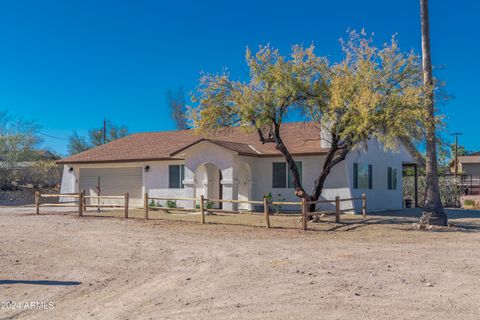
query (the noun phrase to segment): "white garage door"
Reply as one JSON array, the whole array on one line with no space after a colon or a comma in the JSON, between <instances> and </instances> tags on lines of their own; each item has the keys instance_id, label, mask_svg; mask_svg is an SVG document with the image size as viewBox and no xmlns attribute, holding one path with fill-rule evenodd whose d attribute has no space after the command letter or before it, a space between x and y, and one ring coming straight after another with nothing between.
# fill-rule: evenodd
<instances>
[{"instance_id":1,"label":"white garage door","mask_svg":"<svg viewBox=\"0 0 480 320\"><path fill-rule=\"evenodd\" d=\"M97 185L100 185L100 195L111 195L118 196L128 192L130 200L129 203L132 206L142 206L142 167L133 167L131 168L88 168L80 169L79 190L85 190L86 195L97 195ZM105 199L101 200L103 204L122 203L121 201ZM92 204L96 204L96 200L92 200Z\"/></svg>"}]
</instances>

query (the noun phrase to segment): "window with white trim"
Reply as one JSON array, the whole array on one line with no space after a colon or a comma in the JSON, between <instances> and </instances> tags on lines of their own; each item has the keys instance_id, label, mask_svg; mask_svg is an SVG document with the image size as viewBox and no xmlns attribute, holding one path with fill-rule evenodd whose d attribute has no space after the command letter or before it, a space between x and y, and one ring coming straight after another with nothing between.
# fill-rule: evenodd
<instances>
[{"instance_id":1,"label":"window with white trim","mask_svg":"<svg viewBox=\"0 0 480 320\"><path fill-rule=\"evenodd\" d=\"M286 162L273 162L272 165L272 188L294 188L292 177L291 173L288 167ZM302 161L295 161L298 170L300 179L300 183L302 183Z\"/></svg>"},{"instance_id":2,"label":"window with white trim","mask_svg":"<svg viewBox=\"0 0 480 320\"><path fill-rule=\"evenodd\" d=\"M183 179L184 181L185 173L185 166L183 165L169 165L169 188L184 188Z\"/></svg>"}]
</instances>

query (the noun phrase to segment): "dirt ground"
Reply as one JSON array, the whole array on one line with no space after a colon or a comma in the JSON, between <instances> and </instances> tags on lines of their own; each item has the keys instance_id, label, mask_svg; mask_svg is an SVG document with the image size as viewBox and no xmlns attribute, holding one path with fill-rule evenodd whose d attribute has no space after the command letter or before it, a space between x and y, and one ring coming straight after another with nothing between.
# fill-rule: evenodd
<instances>
[{"instance_id":1,"label":"dirt ground","mask_svg":"<svg viewBox=\"0 0 480 320\"><path fill-rule=\"evenodd\" d=\"M480 319L480 213L475 211L449 211L450 219L457 227L442 232L416 230L412 224L418 212L408 211L371 216L365 221L358 217L347 218L343 224L322 223L313 227L319 230L303 232L294 227L298 222L297 218L287 217L272 221L274 229L211 223L202 225L196 222L164 220L147 221L106 217L79 217L73 214L32 215L33 208L0 208L0 319Z\"/></svg>"}]
</instances>

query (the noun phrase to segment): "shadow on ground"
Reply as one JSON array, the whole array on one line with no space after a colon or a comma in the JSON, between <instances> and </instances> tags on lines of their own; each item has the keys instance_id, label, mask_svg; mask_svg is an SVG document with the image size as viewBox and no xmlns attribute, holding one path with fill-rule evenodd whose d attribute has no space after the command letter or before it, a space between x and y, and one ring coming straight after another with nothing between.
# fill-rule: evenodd
<instances>
[{"instance_id":1,"label":"shadow on ground","mask_svg":"<svg viewBox=\"0 0 480 320\"><path fill-rule=\"evenodd\" d=\"M447 215L450 223L451 223L456 227L461 229L456 231L480 231L480 210L473 210L457 209L451 208L453 209L444 209ZM396 224L413 223L418 221L422 213L422 209L418 208L412 208L410 209L404 209L372 213L368 213L370 217L381 219L376 223L385 224L391 223Z\"/></svg>"},{"instance_id":2,"label":"shadow on ground","mask_svg":"<svg viewBox=\"0 0 480 320\"><path fill-rule=\"evenodd\" d=\"M76 286L81 284L81 282L75 281L63 281L41 280L4 280L0 279L0 285L21 284L39 285L56 286Z\"/></svg>"}]
</instances>

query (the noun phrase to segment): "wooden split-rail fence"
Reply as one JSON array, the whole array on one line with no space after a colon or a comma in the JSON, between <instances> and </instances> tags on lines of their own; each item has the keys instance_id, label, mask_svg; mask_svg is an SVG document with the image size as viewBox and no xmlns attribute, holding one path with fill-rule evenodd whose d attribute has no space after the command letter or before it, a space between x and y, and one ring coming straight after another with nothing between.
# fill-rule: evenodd
<instances>
[{"instance_id":1,"label":"wooden split-rail fence","mask_svg":"<svg viewBox=\"0 0 480 320\"><path fill-rule=\"evenodd\" d=\"M195 203L199 202L200 215L202 224L206 223L205 215L208 210L205 206L206 202L215 203L243 203L257 205L263 205L263 212L266 228L270 228L270 205L296 205L301 206L302 220L302 229L307 230L310 217L321 215L335 215L335 221L339 223L341 214L347 211L355 210L355 208L341 209L341 202L350 201L362 201L362 215L366 219L367 206L365 193L361 197L347 198L342 199L338 196L333 200L308 201L304 198L300 201L296 202L282 201L269 201L266 197L261 201L239 200L217 199L208 199L201 195L200 199L194 198L177 198L151 197L145 192L144 199L144 219L149 220L149 209L166 209L163 207L149 205L149 200L166 201L192 201ZM96 208L100 211L100 208L124 208L124 217L128 219L129 213L129 194L126 193L122 196L109 196L99 195L95 196L85 195L85 191L79 193L57 194L42 194L39 192L35 192L35 200L36 214L40 214L40 207L78 207L78 215L82 217L87 208ZM321 211L309 212L309 206L321 203L335 203L335 211L332 213ZM42 203L41 198L59 198L76 199L75 201L71 201L59 203ZM116 199L123 200L123 204L100 204L100 199ZM98 204L87 203L86 199L92 199L97 200Z\"/></svg>"},{"instance_id":2,"label":"wooden split-rail fence","mask_svg":"<svg viewBox=\"0 0 480 320\"><path fill-rule=\"evenodd\" d=\"M280 201L269 201L265 196L262 201L239 200L217 199L208 199L201 195L200 199L194 198L177 198L155 197L151 197L145 192L144 199L144 219L149 220L149 208L161 209L165 209L164 207L154 206L149 206L149 200L166 201L192 201L195 203L199 202L201 221L202 225L206 223L205 216L207 210L205 204L207 202L228 203L259 204L263 205L264 213L265 227L270 229L270 212L269 205L297 205L301 206L302 218L302 230L308 230L308 221L312 216L327 215L330 213L324 211L318 212L309 212L308 207L311 205L316 205L320 203L335 203L335 220L338 224L340 221L340 215L345 212L355 210L355 208L341 209L341 202L362 200L362 214L364 218L366 218L367 206L365 193L360 197L348 198L342 199L338 196L333 200L308 201L304 198L300 201L296 202Z\"/></svg>"}]
</instances>

